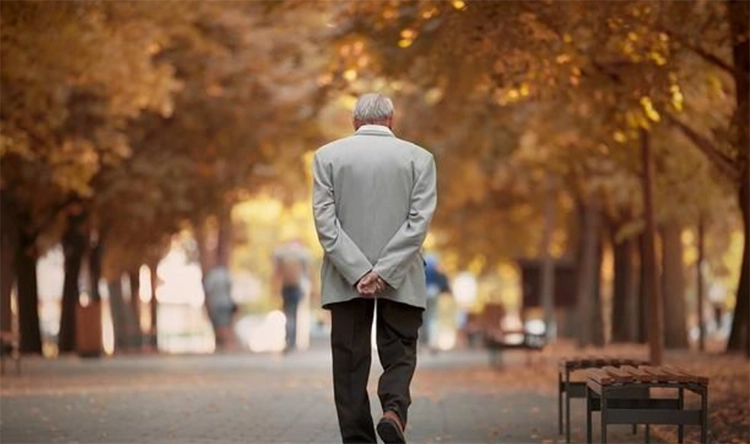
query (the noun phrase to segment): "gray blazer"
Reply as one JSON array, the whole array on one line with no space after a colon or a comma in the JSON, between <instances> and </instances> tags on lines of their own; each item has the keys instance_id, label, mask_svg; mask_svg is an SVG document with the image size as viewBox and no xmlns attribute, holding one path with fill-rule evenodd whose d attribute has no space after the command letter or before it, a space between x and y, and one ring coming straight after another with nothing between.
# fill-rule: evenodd
<instances>
[{"instance_id":1,"label":"gray blazer","mask_svg":"<svg viewBox=\"0 0 750 444\"><path fill-rule=\"evenodd\" d=\"M316 151L313 164L313 210L318 237L325 252L321 273L323 306L360 297L355 287L358 280L373 269L389 284L388 288L376 296L424 308L426 300L424 263L420 251L436 207L436 174L433 156L427 151L412 143L396 138L387 127L376 125L364 125L352 136L329 143Z\"/></svg>"}]
</instances>

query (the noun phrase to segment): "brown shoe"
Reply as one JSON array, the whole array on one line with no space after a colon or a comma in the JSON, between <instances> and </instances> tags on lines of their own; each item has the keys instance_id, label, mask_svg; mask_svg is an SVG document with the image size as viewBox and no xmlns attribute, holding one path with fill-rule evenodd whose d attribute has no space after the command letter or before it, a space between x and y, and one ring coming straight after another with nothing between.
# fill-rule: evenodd
<instances>
[{"instance_id":1,"label":"brown shoe","mask_svg":"<svg viewBox=\"0 0 750 444\"><path fill-rule=\"evenodd\" d=\"M385 444L405 444L406 442L401 421L397 414L394 412L389 410L384 412L383 416L380 420L376 428L378 434Z\"/></svg>"}]
</instances>

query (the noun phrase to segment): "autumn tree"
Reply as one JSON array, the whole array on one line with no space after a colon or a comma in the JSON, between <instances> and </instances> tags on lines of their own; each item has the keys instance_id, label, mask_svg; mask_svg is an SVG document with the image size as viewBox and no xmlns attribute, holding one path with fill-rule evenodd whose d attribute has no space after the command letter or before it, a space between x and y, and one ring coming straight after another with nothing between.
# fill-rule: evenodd
<instances>
[{"instance_id":1,"label":"autumn tree","mask_svg":"<svg viewBox=\"0 0 750 444\"><path fill-rule=\"evenodd\" d=\"M39 246L62 242L67 262L59 347L64 352L75 348L75 311L79 296L79 273L84 266L90 270L92 297L98 299L98 279L103 273L108 279L115 307L120 298L119 279L125 273L134 284L140 264L149 263L153 270L167 238L193 220L196 226L212 215L228 216L232 203L243 194L276 184L294 184L300 189L302 164L300 155L317 133L313 117L320 101L316 78L308 73L319 61L315 44L301 45L295 40L305 23L317 29L314 19L302 20L301 12L272 8L267 4L147 4L133 2L77 3L7 2L2 5L2 51L3 69L2 133L3 253L3 315L8 312L12 271L19 268L19 293L25 350L41 350L36 315L35 264ZM137 326L138 292L125 309ZM225 262L229 249L225 243L221 253Z\"/></svg>"},{"instance_id":2,"label":"autumn tree","mask_svg":"<svg viewBox=\"0 0 750 444\"><path fill-rule=\"evenodd\" d=\"M637 151L644 131L651 131L686 111L684 88L693 78L711 76L719 62L674 31L676 23L688 30L725 22L726 4L693 4L642 2L596 3L584 2L548 4L530 2L456 2L435 4L427 2L393 2L382 4L338 5L342 25L341 62L337 71L342 78L354 78L372 68L392 79L415 84L428 95L437 90L439 110L451 116L449 127L458 121L452 110L491 100L503 107L522 101L556 105L557 115L546 112L543 122L575 121L561 130L543 128L559 140L551 151L564 157L572 147L584 156L574 154L563 159L575 176L577 170L583 186L574 194L585 197L585 208L593 204L599 207L592 215L618 205L627 209L628 218L638 218L636 201L612 202L605 190L621 185L605 176L625 167L624 176L633 178L634 171L626 159L638 159ZM691 32L709 38L719 48L726 48L727 26L709 33ZM596 293L597 283L581 288L579 295ZM719 111L714 116L727 127L727 116ZM377 56L375 62L369 62L360 48ZM656 341L652 347L658 362L661 348ZM694 59L712 62L711 66L699 66ZM482 193L473 185L465 193ZM592 266L589 273L598 276L598 267ZM665 233L669 237L679 229L673 228ZM470 174L473 183L482 174ZM596 179L596 170L603 172L601 179ZM632 226L627 219L617 223ZM598 250L588 246L589 255ZM651 335L658 340L660 332Z\"/></svg>"},{"instance_id":3,"label":"autumn tree","mask_svg":"<svg viewBox=\"0 0 750 444\"><path fill-rule=\"evenodd\" d=\"M128 155L127 137L122 132L127 119L147 108L164 111L169 108L169 96L176 86L169 70L151 64L148 46L158 33L157 29L130 20L137 6L119 3L106 4L62 2L4 2L2 6L2 88L2 157L4 217L15 222L3 225L4 239L18 239L4 244L17 251L15 264L5 260L4 281L12 283L13 270L17 268L23 350L40 352L37 314L35 263L40 251L36 248L39 236L50 230L70 212L73 225L78 225L81 211L80 201L92 195L91 182L105 164L115 164ZM62 237L72 243L66 247L68 267L73 271L80 261L78 242L80 234L77 226ZM61 347L70 350L74 336L73 323L64 320L61 332ZM72 297L65 297L63 319L72 319ZM5 286L2 298L6 312L9 287ZM117 8L124 13L115 19L111 13ZM5 230L15 226L20 229L16 235ZM4 247L4 254L9 257L14 254Z\"/></svg>"}]
</instances>

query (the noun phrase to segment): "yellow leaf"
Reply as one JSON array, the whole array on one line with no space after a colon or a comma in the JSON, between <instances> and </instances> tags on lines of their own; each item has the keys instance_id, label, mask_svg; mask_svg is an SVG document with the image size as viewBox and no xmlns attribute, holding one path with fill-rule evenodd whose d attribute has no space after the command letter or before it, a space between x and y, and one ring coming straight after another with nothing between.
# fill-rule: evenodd
<instances>
[{"instance_id":1,"label":"yellow leaf","mask_svg":"<svg viewBox=\"0 0 750 444\"><path fill-rule=\"evenodd\" d=\"M402 39L398 41L398 46L402 48L407 48L412 45L413 41L414 40L408 39Z\"/></svg>"},{"instance_id":2,"label":"yellow leaf","mask_svg":"<svg viewBox=\"0 0 750 444\"><path fill-rule=\"evenodd\" d=\"M357 79L358 75L357 71L353 69L348 69L343 73L343 77L347 80L351 82Z\"/></svg>"},{"instance_id":3,"label":"yellow leaf","mask_svg":"<svg viewBox=\"0 0 750 444\"><path fill-rule=\"evenodd\" d=\"M451 2L453 7L458 10L462 10L466 7L466 3L464 1L460 0L455 0Z\"/></svg>"},{"instance_id":4,"label":"yellow leaf","mask_svg":"<svg viewBox=\"0 0 750 444\"><path fill-rule=\"evenodd\" d=\"M645 96L639 99L643 109L647 117L651 120L655 122L659 122L661 118L659 113L654 109L653 104L649 97Z\"/></svg>"}]
</instances>

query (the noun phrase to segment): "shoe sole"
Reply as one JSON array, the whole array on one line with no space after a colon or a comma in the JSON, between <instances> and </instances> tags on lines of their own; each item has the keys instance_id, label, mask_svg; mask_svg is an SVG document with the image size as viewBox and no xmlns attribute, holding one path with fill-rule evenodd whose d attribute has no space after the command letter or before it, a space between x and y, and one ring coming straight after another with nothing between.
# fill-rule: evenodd
<instances>
[{"instance_id":1,"label":"shoe sole","mask_svg":"<svg viewBox=\"0 0 750 444\"><path fill-rule=\"evenodd\" d=\"M379 421L376 429L378 434L385 444L406 444L405 436L395 421L388 418L384 418Z\"/></svg>"}]
</instances>

